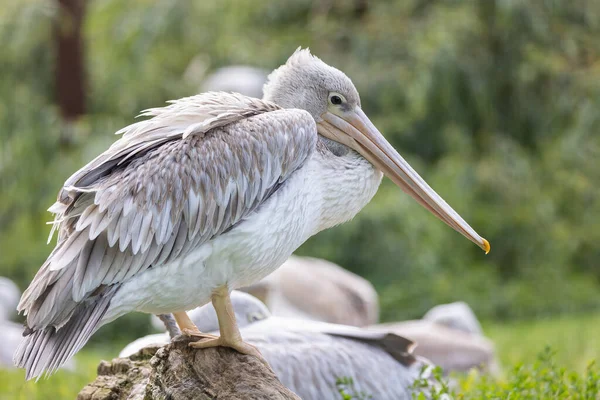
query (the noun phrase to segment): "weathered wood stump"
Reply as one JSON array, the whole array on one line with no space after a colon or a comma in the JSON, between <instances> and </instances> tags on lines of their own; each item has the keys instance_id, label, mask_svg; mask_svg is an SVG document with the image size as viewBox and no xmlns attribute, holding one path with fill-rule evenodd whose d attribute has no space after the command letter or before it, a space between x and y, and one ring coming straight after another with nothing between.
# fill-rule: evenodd
<instances>
[{"instance_id":1,"label":"weathered wood stump","mask_svg":"<svg viewBox=\"0 0 600 400\"><path fill-rule=\"evenodd\" d=\"M147 347L128 358L118 358L110 362L102 361L98 368L98 376L95 381L84 387L78 395L78 400L140 400L169 399L176 400L193 399L204 400L215 399L248 400L261 399L286 400L290 399L299 400L298 396L282 385L275 375L273 371L256 358L252 356L243 355L231 349L221 347L199 350L188 347L189 339L178 336L172 343L162 347Z\"/></svg>"}]
</instances>

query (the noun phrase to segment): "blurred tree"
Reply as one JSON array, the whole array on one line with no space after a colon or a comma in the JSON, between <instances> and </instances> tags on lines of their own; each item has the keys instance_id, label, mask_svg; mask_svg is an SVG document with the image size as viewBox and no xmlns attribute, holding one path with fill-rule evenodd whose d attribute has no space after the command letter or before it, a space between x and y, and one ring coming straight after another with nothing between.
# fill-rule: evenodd
<instances>
[{"instance_id":1,"label":"blurred tree","mask_svg":"<svg viewBox=\"0 0 600 400\"><path fill-rule=\"evenodd\" d=\"M56 52L56 63L55 67L56 81L56 94L62 117L66 120L73 120L85 113L84 45L82 35L82 29L85 13L86 0L57 0L58 6L58 12L53 21L53 30Z\"/></svg>"}]
</instances>

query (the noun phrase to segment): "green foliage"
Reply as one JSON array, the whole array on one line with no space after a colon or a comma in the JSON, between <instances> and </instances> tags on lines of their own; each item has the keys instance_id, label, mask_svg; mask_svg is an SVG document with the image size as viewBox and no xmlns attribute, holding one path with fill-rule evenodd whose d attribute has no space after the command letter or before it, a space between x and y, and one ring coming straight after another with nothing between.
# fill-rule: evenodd
<instances>
[{"instance_id":1,"label":"green foliage","mask_svg":"<svg viewBox=\"0 0 600 400\"><path fill-rule=\"evenodd\" d=\"M443 375L443 371L441 367L436 367L432 368L428 366L423 366L420 371L419 377L414 381L412 387L411 386L413 400L449 400L452 393L449 382Z\"/></svg>"},{"instance_id":2,"label":"green foliage","mask_svg":"<svg viewBox=\"0 0 600 400\"><path fill-rule=\"evenodd\" d=\"M421 378L415 381L413 399L419 400L429 398L436 400L502 399L529 400L547 399L592 400L597 399L600 388L600 371L594 362L590 363L584 373L570 371L563 367L559 367L554 360L555 353L548 346L532 364L517 364L510 371L505 379L500 382L485 375L479 375L474 371L465 378L459 379L459 388L451 389L447 379L443 378L441 371L438 367L430 377L424 376L428 371L423 370Z\"/></svg>"},{"instance_id":3,"label":"green foliage","mask_svg":"<svg viewBox=\"0 0 600 400\"><path fill-rule=\"evenodd\" d=\"M366 393L357 391L355 387L353 379L349 377L340 377L336 379L336 386L338 390L342 400L364 400L373 399L373 397Z\"/></svg>"},{"instance_id":4,"label":"green foliage","mask_svg":"<svg viewBox=\"0 0 600 400\"><path fill-rule=\"evenodd\" d=\"M8 2L0 11L0 94L0 274L12 277L24 288L51 250L45 243L50 215L45 212L65 178L115 140L111 134L129 122L142 109L195 93L205 73L223 65L245 63L270 69L280 64L298 45L310 46L314 53L351 75L361 93L363 107L390 141L443 197L493 244L488 256L422 209L387 180L373 202L354 221L314 237L298 253L330 259L372 280L381 295L383 320L419 317L434 304L461 299L468 301L483 318L510 319L590 310L599 307L600 213L600 170L597 166L600 150L600 3L581 0L534 0L526 2L491 0L421 0L368 2L366 10L359 9L360 2L298 0L285 5L278 1L228 0L216 2L169 1L165 2L102 0L87 3L85 34L89 114L75 124L61 122L54 101L52 25L57 9L45 0ZM125 325L114 325L114 333L131 338L144 325L134 318Z\"/></svg>"}]
</instances>

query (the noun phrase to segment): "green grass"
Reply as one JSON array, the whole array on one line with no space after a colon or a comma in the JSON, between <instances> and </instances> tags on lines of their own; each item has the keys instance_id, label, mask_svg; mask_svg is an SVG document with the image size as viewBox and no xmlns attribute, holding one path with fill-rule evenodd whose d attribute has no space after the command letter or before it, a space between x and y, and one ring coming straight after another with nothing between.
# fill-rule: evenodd
<instances>
[{"instance_id":1,"label":"green grass","mask_svg":"<svg viewBox=\"0 0 600 400\"><path fill-rule=\"evenodd\" d=\"M597 367L587 368L593 360L600 360L600 339L598 333L600 326L600 314L558 317L535 321L484 324L485 333L496 343L497 353L504 369L504 376L496 381L473 374L461 380L461 388L456 398L473 399L483 398L482 393L496 394L487 398L535 399L542 395L549 396L540 398L570 398L593 399L598 398L590 395L577 397L576 393L584 394L587 387L589 391L596 390L598 376ZM118 343L112 346L87 348L76 356L77 372L60 371L50 378L34 382L25 382L23 371L0 371L0 400L74 399L81 388L95 378L96 368L101 359L109 359L115 355L122 346ZM348 398L361 398L344 386L340 390L350 394ZM552 348L551 352L545 351L546 347Z\"/></svg>"},{"instance_id":2,"label":"green grass","mask_svg":"<svg viewBox=\"0 0 600 400\"><path fill-rule=\"evenodd\" d=\"M116 352L106 349L99 349L85 350L76 355L76 371L60 370L48 379L41 379L37 382L33 381L26 382L24 371L20 370L0 371L0 400L43 400L75 399L79 391L88 383L95 379L97 366L100 360Z\"/></svg>"},{"instance_id":3,"label":"green grass","mask_svg":"<svg viewBox=\"0 0 600 400\"><path fill-rule=\"evenodd\" d=\"M588 365L583 373L573 371L556 364L556 353L547 346L537 357L535 362L527 364L518 364L508 370L504 379L496 380L473 371L468 376L458 377L458 386L452 387L440 368L436 368L433 372L433 379L426 379L430 376L425 367L422 371L423 378L416 380L413 386L416 390L413 396L413 400L448 400L452 399L465 400L509 399L514 400L596 400L600 398L600 372L598 366L593 362Z\"/></svg>"},{"instance_id":4,"label":"green grass","mask_svg":"<svg viewBox=\"0 0 600 400\"><path fill-rule=\"evenodd\" d=\"M600 315L578 315L549 318L543 320L484 324L485 333L495 342L497 353L503 368L503 375L496 380L473 371L467 376L458 377L459 386L452 390L441 375L441 370L434 371L434 378L437 382L437 387L432 387L429 381L417 381L416 386L431 394L432 400L453 398L459 400L494 399L529 400L548 399L591 400L600 399L600 370L598 364L600 357L600 340L597 335L600 324ZM415 394L415 400L425 399L424 395Z\"/></svg>"},{"instance_id":5,"label":"green grass","mask_svg":"<svg viewBox=\"0 0 600 400\"><path fill-rule=\"evenodd\" d=\"M542 320L505 323L497 323L483 324L486 335L490 337L496 345L497 354L504 369L519 363L530 363L534 362L547 345L556 352L554 359L557 364L571 370L583 373L590 362L596 360L600 362L600 314L582 315L555 317Z\"/></svg>"}]
</instances>

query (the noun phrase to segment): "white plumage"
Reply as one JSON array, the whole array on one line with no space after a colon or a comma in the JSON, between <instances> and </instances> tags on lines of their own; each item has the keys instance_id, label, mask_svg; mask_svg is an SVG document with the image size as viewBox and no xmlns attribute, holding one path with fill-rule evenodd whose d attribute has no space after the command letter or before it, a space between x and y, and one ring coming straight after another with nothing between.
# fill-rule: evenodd
<instances>
[{"instance_id":1,"label":"white plumage","mask_svg":"<svg viewBox=\"0 0 600 400\"><path fill-rule=\"evenodd\" d=\"M123 285L123 289L115 295L114 303L120 306L107 312L108 318L134 309L155 314L187 310L208 302L213 288L226 284L232 288L243 287L263 278L272 272L284 262L288 255L315 233L330 226L344 222L351 217L352 213L337 213L338 219L332 220L331 212L335 207L345 211L349 208L341 204L332 205L332 209L323 209L320 193L329 187L328 179L335 179L335 174L328 174L318 168L320 161L310 160L304 169L298 172L261 208L261 212L248 217L243 224L199 247L184 257L161 267L149 270ZM348 193L341 198L354 202L362 201L365 205L374 194L382 176L364 161L364 169L371 169L373 177L370 186L356 199L356 194ZM351 180L354 173L362 177L366 172L359 168L348 173L347 179ZM182 287L181 282L197 282L195 286Z\"/></svg>"}]
</instances>

